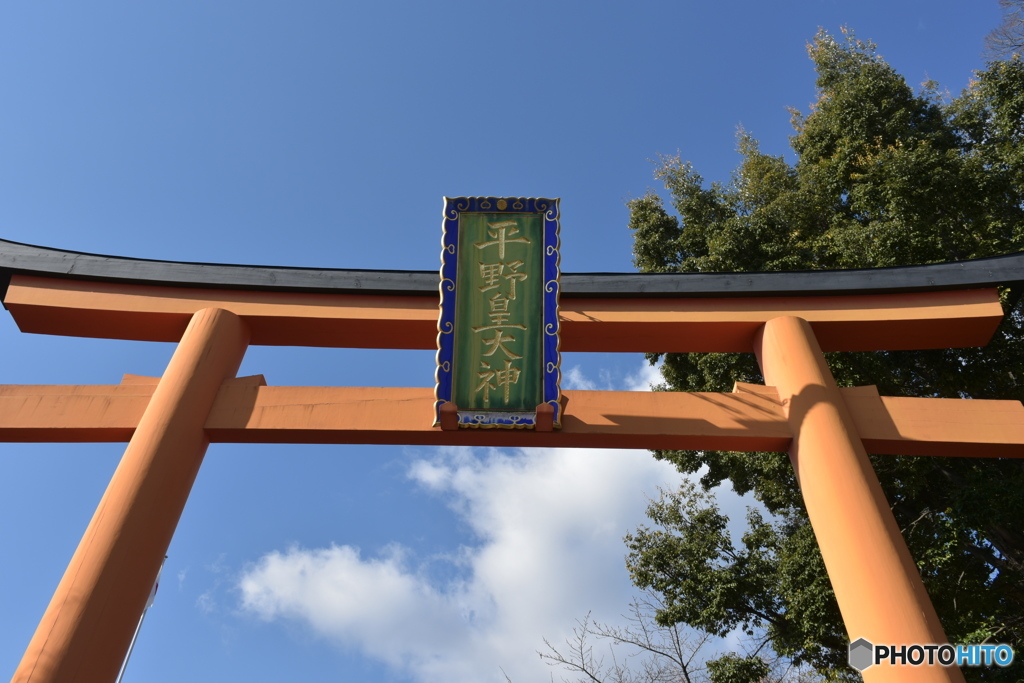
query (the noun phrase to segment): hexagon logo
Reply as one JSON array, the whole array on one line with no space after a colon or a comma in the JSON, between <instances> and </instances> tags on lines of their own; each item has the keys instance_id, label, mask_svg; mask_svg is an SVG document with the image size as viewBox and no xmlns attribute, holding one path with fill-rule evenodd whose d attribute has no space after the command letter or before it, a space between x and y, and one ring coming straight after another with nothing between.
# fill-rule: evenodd
<instances>
[{"instance_id":1,"label":"hexagon logo","mask_svg":"<svg viewBox=\"0 0 1024 683\"><path fill-rule=\"evenodd\" d=\"M859 638L849 644L848 661L851 667L859 671L862 671L873 665L873 644L863 638Z\"/></svg>"}]
</instances>

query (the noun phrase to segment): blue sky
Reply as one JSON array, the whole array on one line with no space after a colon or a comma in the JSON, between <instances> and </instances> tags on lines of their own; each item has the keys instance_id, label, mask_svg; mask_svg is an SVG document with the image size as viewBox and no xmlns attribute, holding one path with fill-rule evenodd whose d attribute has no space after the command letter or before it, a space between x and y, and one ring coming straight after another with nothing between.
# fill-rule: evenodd
<instances>
[{"instance_id":1,"label":"blue sky","mask_svg":"<svg viewBox=\"0 0 1024 683\"><path fill-rule=\"evenodd\" d=\"M438 263L443 195L561 196L563 272L632 270L625 201L654 185L649 159L679 151L709 180L728 180L738 125L754 134L768 153L789 155L787 106L806 110L814 97L813 71L804 47L819 29L854 28L915 85L931 77L956 94L982 64L983 37L999 20L997 0L728 3L646 0L629 3L563 2L204 2L138 3L98 1L89 3L6 3L0 13L0 238L66 249L156 259L300 266L434 270ZM158 598L145 624L125 681L501 681L503 669L516 683L549 679L536 654L544 637L559 642L584 613L614 623L630 601L621 536L642 522L647 499L679 476L644 452L439 450L378 446L211 446L171 547ZM0 673L13 671L117 462L123 445L0 445ZM171 345L25 336L2 314L0 382L8 384L113 384L125 373L160 375L172 351ZM429 386L433 380L432 352L252 347L241 370L278 385ZM567 388L645 389L655 378L638 355L566 354ZM743 504L726 495L722 505L741 514Z\"/></svg>"}]
</instances>

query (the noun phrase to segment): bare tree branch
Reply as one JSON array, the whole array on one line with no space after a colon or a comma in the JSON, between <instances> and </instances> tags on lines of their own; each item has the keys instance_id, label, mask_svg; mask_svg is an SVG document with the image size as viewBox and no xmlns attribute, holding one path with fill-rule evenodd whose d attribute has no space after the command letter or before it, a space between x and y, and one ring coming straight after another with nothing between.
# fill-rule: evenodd
<instances>
[{"instance_id":1,"label":"bare tree branch","mask_svg":"<svg viewBox=\"0 0 1024 683\"><path fill-rule=\"evenodd\" d=\"M633 599L625 616L626 626L614 626L595 621L590 613L578 620L571 637L566 639L562 651L544 638L548 652L537 652L549 666L560 668L579 677L572 679L562 678L563 683L707 683L710 679L706 662L722 653L707 653L707 646L714 640L710 633L689 630L677 625L662 627L653 619L661 604L656 597L647 595ZM741 657L760 657L767 665L770 673L759 683L812 683L822 680L816 674L777 655L769 648L767 635L762 633L745 641L742 655L730 654Z\"/></svg>"},{"instance_id":2,"label":"bare tree branch","mask_svg":"<svg viewBox=\"0 0 1024 683\"><path fill-rule=\"evenodd\" d=\"M1024 0L999 0L1003 11L1003 22L986 37L986 44L987 52L996 57L1006 58L1024 52Z\"/></svg>"}]
</instances>

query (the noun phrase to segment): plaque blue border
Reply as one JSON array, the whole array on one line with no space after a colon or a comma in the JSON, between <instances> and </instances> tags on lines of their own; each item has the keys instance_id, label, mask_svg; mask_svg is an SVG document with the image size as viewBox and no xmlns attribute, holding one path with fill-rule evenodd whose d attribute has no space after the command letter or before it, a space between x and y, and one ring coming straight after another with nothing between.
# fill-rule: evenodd
<instances>
[{"instance_id":1,"label":"plaque blue border","mask_svg":"<svg viewBox=\"0 0 1024 683\"><path fill-rule=\"evenodd\" d=\"M542 215L544 280L543 291L542 402L553 407L553 427L560 429L563 415L561 396L559 299L560 295L560 207L558 198L492 197L445 197L443 210L441 263L439 289L440 293L435 380L434 427L441 426L441 406L452 402L458 247L461 215L465 213L533 213ZM458 411L458 427L470 428L533 429L537 424L536 412Z\"/></svg>"}]
</instances>

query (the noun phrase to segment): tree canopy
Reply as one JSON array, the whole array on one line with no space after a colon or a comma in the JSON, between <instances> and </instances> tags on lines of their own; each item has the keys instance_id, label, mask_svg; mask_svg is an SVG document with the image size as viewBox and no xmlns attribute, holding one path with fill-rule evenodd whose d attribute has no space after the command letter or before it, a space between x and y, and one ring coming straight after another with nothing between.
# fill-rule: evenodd
<instances>
[{"instance_id":1,"label":"tree canopy","mask_svg":"<svg viewBox=\"0 0 1024 683\"><path fill-rule=\"evenodd\" d=\"M794 162L762 152L757 140L745 130L738 134L739 165L729 182L707 182L681 157L662 157L655 172L667 190L667 202L653 191L629 203L636 267L647 272L765 271L874 267L956 261L1024 250L1024 64L1019 57L989 63L957 98L945 97L934 82L915 90L877 54L875 46L845 31L840 37L820 32L807 48L817 71L817 98L809 113L792 112ZM777 653L814 666L826 678L860 680L846 664L847 636L786 454L665 451L654 454L675 464L683 473L698 473L705 492L727 480L740 495L751 491L771 516L751 511L742 540L729 539L724 517L701 488L685 487L654 502L649 511L653 524L627 536L628 566L635 584L662 596L659 624L683 623L720 636L737 628L765 637ZM1004 642L1024 651L1024 462L983 458L933 458L878 455L871 459L951 643ZM826 354L840 386L876 384L883 395L1024 399L1024 322L1008 291L1003 297L1007 316L988 348L929 351ZM735 381L762 382L753 354L651 354L651 362L661 359L668 390L729 391ZM971 669L965 675L981 680L1018 680L1020 662L1012 669Z\"/></svg>"}]
</instances>

